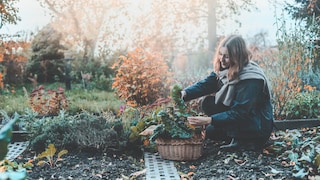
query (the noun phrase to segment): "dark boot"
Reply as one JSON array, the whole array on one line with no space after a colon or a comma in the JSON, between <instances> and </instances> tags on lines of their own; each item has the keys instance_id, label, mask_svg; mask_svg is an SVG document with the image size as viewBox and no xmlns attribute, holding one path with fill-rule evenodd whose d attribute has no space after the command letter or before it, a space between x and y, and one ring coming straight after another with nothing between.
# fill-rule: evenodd
<instances>
[{"instance_id":1,"label":"dark boot","mask_svg":"<svg viewBox=\"0 0 320 180\"><path fill-rule=\"evenodd\" d=\"M233 138L229 144L220 146L220 150L221 149L225 151L256 151L261 149L262 148L258 145L252 142L242 141L244 140L238 140L234 138Z\"/></svg>"}]
</instances>

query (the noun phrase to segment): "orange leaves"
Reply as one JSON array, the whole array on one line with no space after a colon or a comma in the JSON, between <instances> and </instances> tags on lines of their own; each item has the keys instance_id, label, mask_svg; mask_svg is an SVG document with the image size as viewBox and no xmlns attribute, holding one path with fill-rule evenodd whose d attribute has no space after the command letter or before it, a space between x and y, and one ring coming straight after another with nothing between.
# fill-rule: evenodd
<instances>
[{"instance_id":1,"label":"orange leaves","mask_svg":"<svg viewBox=\"0 0 320 180\"><path fill-rule=\"evenodd\" d=\"M0 73L0 89L1 91L4 87L3 76L1 72Z\"/></svg>"},{"instance_id":2,"label":"orange leaves","mask_svg":"<svg viewBox=\"0 0 320 180\"><path fill-rule=\"evenodd\" d=\"M39 87L33 90L29 97L30 97L30 103L32 110L36 112L40 115L56 115L58 114L60 110L65 109L68 107L68 103L66 98L64 95L64 89L62 88L57 89L59 90L51 90L45 91L43 86L39 86Z\"/></svg>"},{"instance_id":3,"label":"orange leaves","mask_svg":"<svg viewBox=\"0 0 320 180\"><path fill-rule=\"evenodd\" d=\"M310 85L304 85L304 90L311 92L317 89L315 88L317 87L313 87Z\"/></svg>"},{"instance_id":4,"label":"orange leaves","mask_svg":"<svg viewBox=\"0 0 320 180\"><path fill-rule=\"evenodd\" d=\"M160 54L148 52L141 48L136 48L135 50L131 51L125 56L123 55L119 56L119 61L113 64L112 68L116 70L116 76L112 85L112 88L116 90L117 95L121 98L126 99L128 106L146 105L150 104L160 97L165 97L168 95L170 82L172 82L171 75L169 68L165 61Z\"/></svg>"}]
</instances>

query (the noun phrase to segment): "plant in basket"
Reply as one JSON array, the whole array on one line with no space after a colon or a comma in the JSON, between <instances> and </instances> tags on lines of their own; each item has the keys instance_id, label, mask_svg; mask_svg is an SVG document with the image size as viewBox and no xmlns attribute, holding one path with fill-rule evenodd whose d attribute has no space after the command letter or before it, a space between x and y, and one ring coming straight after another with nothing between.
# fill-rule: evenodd
<instances>
[{"instance_id":1,"label":"plant in basket","mask_svg":"<svg viewBox=\"0 0 320 180\"><path fill-rule=\"evenodd\" d=\"M159 123L155 128L151 137L150 136L150 141L156 143L159 154L165 159L176 160L194 160L199 158L202 154L203 143L203 139L201 133L201 127L195 127L187 123L187 117L196 114L191 110L187 110L187 106L181 98L180 93L182 89L179 85L174 85L170 92L171 98L173 102L173 106L166 107L160 110L157 115L157 119Z\"/></svg>"}]
</instances>

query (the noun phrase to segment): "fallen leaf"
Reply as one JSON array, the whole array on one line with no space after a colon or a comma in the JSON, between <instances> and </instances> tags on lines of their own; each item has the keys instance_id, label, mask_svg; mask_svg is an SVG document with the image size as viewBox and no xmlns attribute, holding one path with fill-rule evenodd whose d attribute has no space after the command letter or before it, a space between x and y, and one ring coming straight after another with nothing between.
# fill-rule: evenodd
<instances>
[{"instance_id":1,"label":"fallen leaf","mask_svg":"<svg viewBox=\"0 0 320 180\"><path fill-rule=\"evenodd\" d=\"M146 136L152 135L154 130L156 127L156 125L152 125L150 126L140 133L139 135Z\"/></svg>"},{"instance_id":2,"label":"fallen leaf","mask_svg":"<svg viewBox=\"0 0 320 180\"><path fill-rule=\"evenodd\" d=\"M196 166L192 165L190 165L189 168L192 169L196 169Z\"/></svg>"},{"instance_id":3,"label":"fallen leaf","mask_svg":"<svg viewBox=\"0 0 320 180\"><path fill-rule=\"evenodd\" d=\"M274 174L278 174L283 172L284 171L280 171L275 169L270 166L268 167L271 169L271 173Z\"/></svg>"},{"instance_id":4,"label":"fallen leaf","mask_svg":"<svg viewBox=\"0 0 320 180\"><path fill-rule=\"evenodd\" d=\"M102 175L101 174L97 174L94 176L101 178L102 178Z\"/></svg>"},{"instance_id":5,"label":"fallen leaf","mask_svg":"<svg viewBox=\"0 0 320 180\"><path fill-rule=\"evenodd\" d=\"M305 177L308 173L309 172L305 172L305 171L303 168L301 169L296 173L293 173L292 175L297 178L301 179Z\"/></svg>"},{"instance_id":6,"label":"fallen leaf","mask_svg":"<svg viewBox=\"0 0 320 180\"><path fill-rule=\"evenodd\" d=\"M234 159L234 160L237 164L241 166L245 164L247 161L245 160L238 159Z\"/></svg>"},{"instance_id":7,"label":"fallen leaf","mask_svg":"<svg viewBox=\"0 0 320 180\"><path fill-rule=\"evenodd\" d=\"M133 176L137 177L138 176L146 173L147 169L143 169L143 170L135 172L130 174L130 177Z\"/></svg>"}]
</instances>

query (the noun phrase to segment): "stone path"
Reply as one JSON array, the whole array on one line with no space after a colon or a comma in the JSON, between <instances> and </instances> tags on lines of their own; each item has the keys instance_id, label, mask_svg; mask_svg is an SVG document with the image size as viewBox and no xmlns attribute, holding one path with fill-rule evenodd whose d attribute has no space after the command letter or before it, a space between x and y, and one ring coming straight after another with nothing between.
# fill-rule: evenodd
<instances>
[{"instance_id":1,"label":"stone path","mask_svg":"<svg viewBox=\"0 0 320 180\"><path fill-rule=\"evenodd\" d=\"M173 163L173 161L162 159L160 155L157 153L153 153L145 152L144 154L145 166L147 170L146 175L146 180L178 180L181 178L180 177Z\"/></svg>"}]
</instances>

